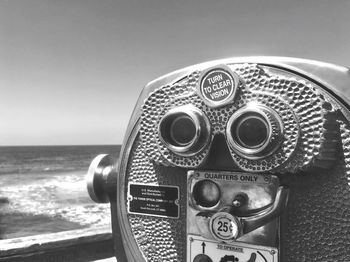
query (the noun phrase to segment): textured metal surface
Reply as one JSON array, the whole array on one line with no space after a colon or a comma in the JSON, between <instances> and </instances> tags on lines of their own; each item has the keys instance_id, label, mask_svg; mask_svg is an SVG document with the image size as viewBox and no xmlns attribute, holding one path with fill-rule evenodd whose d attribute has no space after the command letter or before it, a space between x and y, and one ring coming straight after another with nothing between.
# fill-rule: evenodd
<instances>
[{"instance_id":1,"label":"textured metal surface","mask_svg":"<svg viewBox=\"0 0 350 262\"><path fill-rule=\"evenodd\" d=\"M196 71L179 84L162 87L152 92L144 104L141 119L141 137L145 151L155 162L167 165L174 165L184 167L198 167L203 161L209 152L210 144L195 156L187 157L180 156L170 151L158 137L157 129L161 118L170 109L180 105L192 104L204 112L209 119L212 129L212 137L218 133L224 133L229 117L238 109L251 102L258 102L276 111L281 118L284 126L284 137L282 144L276 152L259 160L252 160L238 155L231 149L231 154L236 164L241 170L259 172L274 170L280 172L295 172L311 163L315 164L317 159L322 159L324 153L328 159L332 158L333 144L325 138L328 129L332 129L332 125L327 125L328 114L333 111L332 105L327 100L316 88L312 83L293 77L266 70L254 64L240 64L231 66L232 70L240 76L241 80L236 101L231 105L219 108L211 108L204 104L195 89L200 73ZM287 164L286 161L293 155L292 159ZM288 165L284 168L283 164Z\"/></svg>"},{"instance_id":2,"label":"textured metal surface","mask_svg":"<svg viewBox=\"0 0 350 262\"><path fill-rule=\"evenodd\" d=\"M180 192L180 198L179 202L180 208L180 219L153 217L155 216L135 215L129 214L128 216L133 236L147 261L155 262L160 261L167 261L172 262L181 261L185 261L186 251L186 233L184 229L186 228L186 189ZM160 166L152 163L141 146L138 140L135 143L133 152L130 157L130 164L127 173L130 175L126 178L130 182L135 182L156 185L174 185L184 189L186 188L186 171L179 168Z\"/></svg>"},{"instance_id":3,"label":"textured metal surface","mask_svg":"<svg viewBox=\"0 0 350 262\"><path fill-rule=\"evenodd\" d=\"M303 261L307 262L311 261L320 262L318 261L346 262L350 261L350 195L346 175L349 169L348 165L349 158L345 164L342 150L340 149L337 164L330 170L320 170L312 172L301 173L295 176L291 176L287 174L280 176L281 183L288 185L290 188L289 203L282 220L281 236L282 252L283 256L281 261L286 262ZM344 153L349 152L348 147Z\"/></svg>"},{"instance_id":4,"label":"textured metal surface","mask_svg":"<svg viewBox=\"0 0 350 262\"><path fill-rule=\"evenodd\" d=\"M213 239L213 236L210 232L209 225L209 221L214 212L224 211L226 208L230 207L237 194L246 194L248 202L240 208L235 210L235 216L240 217L250 216L259 212L264 209L267 210L273 204L279 184L279 180L277 177L268 175L253 175L246 173L216 172L193 171L189 171L189 181L188 190L189 194L188 198L187 215L187 234L201 235L207 239ZM197 205L193 197L193 186L199 181L208 179L204 175L218 175L222 174L235 177L230 179L223 178L219 179L209 178L216 183L220 189L221 194L220 201L217 205L211 208L204 208ZM269 223L251 232L240 237L238 241L257 245L272 246L276 245L276 226L277 220L274 220ZM246 181L240 177L261 176L256 182Z\"/></svg>"},{"instance_id":5,"label":"textured metal surface","mask_svg":"<svg viewBox=\"0 0 350 262\"><path fill-rule=\"evenodd\" d=\"M250 101L257 101L274 109L282 119L286 133L280 149L272 155L258 161L246 159L231 153L236 165L232 166L232 170L245 170L253 172L274 172L280 177L281 183L290 186L289 207L282 221L282 262L295 261L350 261L348 252L350 248L350 205L348 179L350 175L350 131L348 120L344 117L342 108L336 103L329 103L332 99L320 90L315 84L295 75L255 64L237 64L230 67L241 77L240 91L234 104L216 109L206 106L200 99L195 90L200 72L195 70L180 82L159 88L150 94L143 104L140 129L141 140L136 139L130 156L127 160L129 164L125 176L125 183L134 182L149 184L169 184L178 186L184 190L180 191L180 220L136 215L127 215L132 230L132 234L146 261L185 261L186 253L186 168L197 168L206 161L206 157L210 148L211 143L195 156L181 157L168 150L157 137L157 126L160 119L171 107L192 103L207 115L212 127L212 139L214 135L225 132L226 124L233 112ZM313 169L320 166L326 169Z\"/></svg>"}]
</instances>

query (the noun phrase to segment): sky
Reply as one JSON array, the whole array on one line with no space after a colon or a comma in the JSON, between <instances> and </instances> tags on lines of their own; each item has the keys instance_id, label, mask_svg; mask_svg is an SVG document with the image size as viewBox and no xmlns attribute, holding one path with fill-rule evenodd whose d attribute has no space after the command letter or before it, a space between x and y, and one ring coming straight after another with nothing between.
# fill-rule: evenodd
<instances>
[{"instance_id":1,"label":"sky","mask_svg":"<svg viewBox=\"0 0 350 262\"><path fill-rule=\"evenodd\" d=\"M243 0L210 1L206 0L191 1L175 0L131 0L127 1L111 0L0 0L0 145L53 145L118 144L122 142L133 108L144 85L162 75L183 67L215 59L239 56L266 55L299 57L324 61L350 67L350 1L318 0L297 1Z\"/></svg>"}]
</instances>

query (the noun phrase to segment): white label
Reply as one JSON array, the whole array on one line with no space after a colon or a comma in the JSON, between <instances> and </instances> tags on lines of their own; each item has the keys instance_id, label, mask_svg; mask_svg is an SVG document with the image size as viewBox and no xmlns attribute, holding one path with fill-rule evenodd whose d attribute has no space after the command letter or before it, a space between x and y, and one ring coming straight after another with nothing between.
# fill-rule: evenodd
<instances>
[{"instance_id":1,"label":"white label","mask_svg":"<svg viewBox=\"0 0 350 262\"><path fill-rule=\"evenodd\" d=\"M199 257L208 257L214 262L226 261L229 262L278 262L278 252L276 248L260 246L237 242L233 244L229 244L219 243L213 240L208 240L198 236L192 235L188 235L187 240L187 262L192 262L198 260Z\"/></svg>"}]
</instances>

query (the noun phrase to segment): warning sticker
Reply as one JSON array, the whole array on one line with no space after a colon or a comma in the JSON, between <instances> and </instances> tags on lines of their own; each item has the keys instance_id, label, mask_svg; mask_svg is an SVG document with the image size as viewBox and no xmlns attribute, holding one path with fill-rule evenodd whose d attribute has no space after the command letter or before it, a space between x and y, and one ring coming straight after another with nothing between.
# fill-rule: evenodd
<instances>
[{"instance_id":1,"label":"warning sticker","mask_svg":"<svg viewBox=\"0 0 350 262\"><path fill-rule=\"evenodd\" d=\"M204 99L207 104L214 107L225 105L229 102L233 102L233 98L236 92L238 84L238 76L230 70L228 66L220 65L222 66L215 67L203 72L203 74L201 77L199 88L200 93Z\"/></svg>"},{"instance_id":2,"label":"warning sticker","mask_svg":"<svg viewBox=\"0 0 350 262\"><path fill-rule=\"evenodd\" d=\"M128 191L128 211L129 213L162 217L179 218L179 188L175 186L162 186L143 184L138 184L130 183Z\"/></svg>"},{"instance_id":3,"label":"warning sticker","mask_svg":"<svg viewBox=\"0 0 350 262\"><path fill-rule=\"evenodd\" d=\"M235 242L235 244L228 244L220 243L197 236L193 235L188 235L187 242L187 262L198 261L203 261L199 259L203 259L205 261L230 262L278 262L278 251L276 248L254 245L239 242Z\"/></svg>"}]
</instances>

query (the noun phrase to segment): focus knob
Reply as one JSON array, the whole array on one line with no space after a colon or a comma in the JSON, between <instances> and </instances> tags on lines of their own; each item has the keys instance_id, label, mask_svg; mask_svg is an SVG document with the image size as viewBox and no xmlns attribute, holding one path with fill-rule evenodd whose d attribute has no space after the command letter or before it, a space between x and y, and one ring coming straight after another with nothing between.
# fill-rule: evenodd
<instances>
[{"instance_id":1,"label":"focus knob","mask_svg":"<svg viewBox=\"0 0 350 262\"><path fill-rule=\"evenodd\" d=\"M86 176L87 188L90 197L94 202L99 203L108 203L110 199L111 194L115 195L117 188L117 174L116 167L113 160L110 155L106 154L100 154L94 158L90 165Z\"/></svg>"}]
</instances>

